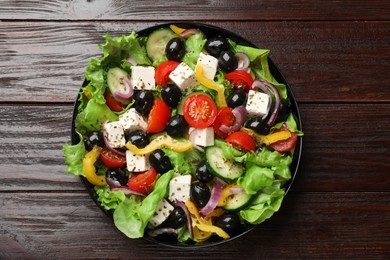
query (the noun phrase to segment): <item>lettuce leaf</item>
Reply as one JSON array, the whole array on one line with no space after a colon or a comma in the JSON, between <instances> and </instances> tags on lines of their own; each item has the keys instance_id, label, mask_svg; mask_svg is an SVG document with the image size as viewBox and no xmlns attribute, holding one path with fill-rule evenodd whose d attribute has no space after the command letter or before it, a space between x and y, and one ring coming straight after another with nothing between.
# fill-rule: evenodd
<instances>
[{"instance_id":1,"label":"lettuce leaf","mask_svg":"<svg viewBox=\"0 0 390 260\"><path fill-rule=\"evenodd\" d=\"M261 167L255 164L251 163L252 164L247 165L246 171L244 175L244 177L240 177L237 182L245 191L246 193L251 194L255 194L259 191L264 188L272 185L275 179L274 176L274 171L266 167Z\"/></svg>"},{"instance_id":2,"label":"lettuce leaf","mask_svg":"<svg viewBox=\"0 0 390 260\"><path fill-rule=\"evenodd\" d=\"M78 176L85 176L83 169L83 158L86 151L83 140L82 136L79 134L80 138L80 142L79 143L74 145L64 144L63 147L63 151L65 159L65 161L68 166L66 169L66 172Z\"/></svg>"},{"instance_id":3,"label":"lettuce leaf","mask_svg":"<svg viewBox=\"0 0 390 260\"><path fill-rule=\"evenodd\" d=\"M163 199L167 192L168 185L175 172L172 170L160 176L156 182L153 190L142 202L134 196L129 197L120 203L116 208L113 215L114 222L116 227L122 232L126 235L131 238L138 238L143 237L145 229L150 219L153 215L156 209L159 202Z\"/></svg>"},{"instance_id":4,"label":"lettuce leaf","mask_svg":"<svg viewBox=\"0 0 390 260\"><path fill-rule=\"evenodd\" d=\"M100 186L95 186L95 191L97 195L97 199L100 203L104 209L109 210L114 209L122 202L126 199L126 196L123 191L110 191L110 190L109 186L99 187Z\"/></svg>"},{"instance_id":5,"label":"lettuce leaf","mask_svg":"<svg viewBox=\"0 0 390 260\"><path fill-rule=\"evenodd\" d=\"M204 38L202 33L196 33L188 38L185 43L185 46L187 51L182 60L183 61L193 70L195 70L196 65L199 55L203 48L206 42L206 39Z\"/></svg>"},{"instance_id":6,"label":"lettuce leaf","mask_svg":"<svg viewBox=\"0 0 390 260\"><path fill-rule=\"evenodd\" d=\"M194 175L196 171L197 165L201 162L202 158L201 154L198 150L194 149L191 149L187 151L183 152L176 152L167 148L162 148L165 154L170 160L173 166L176 173L180 173L181 175L185 175L190 174Z\"/></svg>"}]
</instances>

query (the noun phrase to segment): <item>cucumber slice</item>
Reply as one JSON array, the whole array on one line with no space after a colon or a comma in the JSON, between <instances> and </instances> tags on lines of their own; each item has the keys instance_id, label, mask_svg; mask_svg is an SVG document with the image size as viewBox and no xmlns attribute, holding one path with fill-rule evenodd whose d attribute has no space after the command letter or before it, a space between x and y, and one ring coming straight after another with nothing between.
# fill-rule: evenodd
<instances>
[{"instance_id":1,"label":"cucumber slice","mask_svg":"<svg viewBox=\"0 0 390 260\"><path fill-rule=\"evenodd\" d=\"M222 207L226 210L231 211L238 211L244 208L251 202L252 196L251 194L243 193L239 194L234 194L230 196L226 199L226 203L224 207Z\"/></svg>"},{"instance_id":2,"label":"cucumber slice","mask_svg":"<svg viewBox=\"0 0 390 260\"><path fill-rule=\"evenodd\" d=\"M151 33L148 38L146 45L146 50L149 57L152 61L155 61L165 57L165 51L167 43L173 38L178 37L173 31L168 28L161 28Z\"/></svg>"},{"instance_id":3,"label":"cucumber slice","mask_svg":"<svg viewBox=\"0 0 390 260\"><path fill-rule=\"evenodd\" d=\"M128 90L124 84L122 82L122 78L126 77L129 78L128 73L125 71L117 67L116 67L109 69L107 73L107 84L109 88L109 89L112 94L116 92L126 93Z\"/></svg>"},{"instance_id":4,"label":"cucumber slice","mask_svg":"<svg viewBox=\"0 0 390 260\"><path fill-rule=\"evenodd\" d=\"M213 146L206 148L206 156L208 168L210 172L228 182L233 181L239 178L243 174L245 170L243 165L234 161L225 159L221 148Z\"/></svg>"}]
</instances>

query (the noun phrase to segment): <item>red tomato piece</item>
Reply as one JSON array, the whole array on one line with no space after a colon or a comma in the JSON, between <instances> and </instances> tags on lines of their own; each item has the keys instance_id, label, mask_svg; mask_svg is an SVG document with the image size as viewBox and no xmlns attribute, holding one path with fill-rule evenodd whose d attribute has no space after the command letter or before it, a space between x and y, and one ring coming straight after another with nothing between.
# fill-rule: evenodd
<instances>
[{"instance_id":1,"label":"red tomato piece","mask_svg":"<svg viewBox=\"0 0 390 260\"><path fill-rule=\"evenodd\" d=\"M197 128L206 128L212 125L217 115L217 107L215 103L209 96L205 94L200 93L192 95L185 100L183 106L183 114L186 121L190 126Z\"/></svg>"},{"instance_id":2,"label":"red tomato piece","mask_svg":"<svg viewBox=\"0 0 390 260\"><path fill-rule=\"evenodd\" d=\"M248 151L254 151L256 148L255 142L253 138L248 134L245 132L239 131L231 134L226 138L226 142L227 142L241 149Z\"/></svg>"},{"instance_id":3,"label":"red tomato piece","mask_svg":"<svg viewBox=\"0 0 390 260\"><path fill-rule=\"evenodd\" d=\"M126 159L125 157L115 153L108 149L109 148L104 147L101 151L100 156L101 161L107 166L110 167L119 167L117 168L123 167L126 163Z\"/></svg>"},{"instance_id":4,"label":"red tomato piece","mask_svg":"<svg viewBox=\"0 0 390 260\"><path fill-rule=\"evenodd\" d=\"M244 71L240 70L235 70L225 75L225 79L230 81L236 88L242 88L247 92L251 89L252 83L253 85L254 80L250 74Z\"/></svg>"},{"instance_id":5,"label":"red tomato piece","mask_svg":"<svg viewBox=\"0 0 390 260\"><path fill-rule=\"evenodd\" d=\"M180 63L176 61L170 60L163 62L158 66L157 67L155 71L155 78L156 84L160 86L164 86L170 81L169 76L169 75Z\"/></svg>"},{"instance_id":6,"label":"red tomato piece","mask_svg":"<svg viewBox=\"0 0 390 260\"><path fill-rule=\"evenodd\" d=\"M113 111L118 112L122 111L124 108L122 104L121 104L113 98L108 90L106 90L105 93L105 97L107 106Z\"/></svg>"},{"instance_id":7,"label":"red tomato piece","mask_svg":"<svg viewBox=\"0 0 390 260\"><path fill-rule=\"evenodd\" d=\"M233 109L229 107L223 107L219 109L218 114L215 120L213 125L215 134L221 138L225 138L230 134L222 128L221 130L221 126L227 128L231 127L235 123L236 119L233 113L232 112Z\"/></svg>"},{"instance_id":8,"label":"red tomato piece","mask_svg":"<svg viewBox=\"0 0 390 260\"><path fill-rule=\"evenodd\" d=\"M152 191L153 187L154 184L157 177L157 173L155 169L151 167L148 171L132 176L128 181L128 187L134 190L144 194L147 194Z\"/></svg>"},{"instance_id":9,"label":"red tomato piece","mask_svg":"<svg viewBox=\"0 0 390 260\"><path fill-rule=\"evenodd\" d=\"M291 132L290 130L291 134L291 137L285 140L281 140L273 143L269 145L272 149L281 153L284 153L290 151L296 146L297 138L297 133L295 132ZM283 124L281 128L274 131L272 132L278 132L284 130L289 130L286 124Z\"/></svg>"},{"instance_id":10,"label":"red tomato piece","mask_svg":"<svg viewBox=\"0 0 390 260\"><path fill-rule=\"evenodd\" d=\"M164 130L169 119L171 114L169 107L161 100L159 99L155 99L154 102L153 106L149 114L148 119L148 125L146 131L146 132L151 133L156 133L160 132Z\"/></svg>"}]
</instances>

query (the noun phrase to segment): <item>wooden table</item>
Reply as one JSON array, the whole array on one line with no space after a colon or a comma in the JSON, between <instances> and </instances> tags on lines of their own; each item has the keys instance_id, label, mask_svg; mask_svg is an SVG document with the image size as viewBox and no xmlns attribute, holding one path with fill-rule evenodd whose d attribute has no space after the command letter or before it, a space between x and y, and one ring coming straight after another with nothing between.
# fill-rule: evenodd
<instances>
[{"instance_id":1,"label":"wooden table","mask_svg":"<svg viewBox=\"0 0 390 260\"><path fill-rule=\"evenodd\" d=\"M72 258L139 259L188 259L339 258L390 258L390 12L390 2L381 0L311 1L254 0L250 1L179 1L106 1L102 0L46 1L20 1L0 0L0 259L68 259ZM70 142L70 132L73 104L79 89L88 60L99 55L98 44L103 42L102 35L108 32L114 37L160 23L175 21L197 21L225 28L241 35L260 47L270 49L272 58L291 85L298 102L303 122L303 153L299 173L280 211L247 235L232 242L210 248L191 250L178 250L159 246L144 240L130 240L125 237L93 202L79 178L65 173L62 145Z\"/></svg>"}]
</instances>

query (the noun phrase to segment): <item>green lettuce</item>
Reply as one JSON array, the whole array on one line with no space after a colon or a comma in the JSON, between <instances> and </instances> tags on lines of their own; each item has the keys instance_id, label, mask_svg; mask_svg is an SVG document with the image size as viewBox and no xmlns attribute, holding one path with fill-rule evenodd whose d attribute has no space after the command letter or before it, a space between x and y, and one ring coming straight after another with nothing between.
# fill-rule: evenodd
<instances>
[{"instance_id":1,"label":"green lettuce","mask_svg":"<svg viewBox=\"0 0 390 260\"><path fill-rule=\"evenodd\" d=\"M79 134L80 139L79 143L74 145L64 144L63 147L63 152L65 157L65 161L68 166L66 169L66 172L73 174L77 176L85 176L83 169L83 158L86 151L83 140L82 136Z\"/></svg>"},{"instance_id":2,"label":"green lettuce","mask_svg":"<svg viewBox=\"0 0 390 260\"><path fill-rule=\"evenodd\" d=\"M110 191L110 190L109 186L99 187L100 186L95 186L95 191L98 197L97 198L103 208L107 210L115 209L118 205L126 199L126 194L122 191Z\"/></svg>"},{"instance_id":3,"label":"green lettuce","mask_svg":"<svg viewBox=\"0 0 390 260\"><path fill-rule=\"evenodd\" d=\"M188 38L185 42L185 46L187 51L182 60L184 62L192 69L195 70L195 69L199 55L203 48L206 42L206 39L204 38L202 33L196 33Z\"/></svg>"},{"instance_id":4,"label":"green lettuce","mask_svg":"<svg viewBox=\"0 0 390 260\"><path fill-rule=\"evenodd\" d=\"M255 194L259 191L264 188L272 185L275 179L274 176L274 171L266 167L261 167L255 164L250 163L252 164L247 164L246 171L244 175L244 177L240 177L237 182L245 191L246 193L251 194Z\"/></svg>"},{"instance_id":5,"label":"green lettuce","mask_svg":"<svg viewBox=\"0 0 390 260\"><path fill-rule=\"evenodd\" d=\"M198 150L194 149L191 149L187 151L183 152L176 152L170 149L166 148L162 148L165 154L170 160L173 166L176 173L180 173L182 175L193 174L191 175L195 174L197 165L201 162L202 159L201 154Z\"/></svg>"},{"instance_id":6,"label":"green lettuce","mask_svg":"<svg viewBox=\"0 0 390 260\"><path fill-rule=\"evenodd\" d=\"M167 192L169 182L174 175L174 171L172 170L164 174L159 177L155 184L153 191L146 197L142 201L134 196L129 197L120 203L116 208L113 215L114 222L116 227L126 235L131 238L138 238L143 237L145 229L149 221L155 212L157 208L158 203L163 199Z\"/></svg>"}]
</instances>

